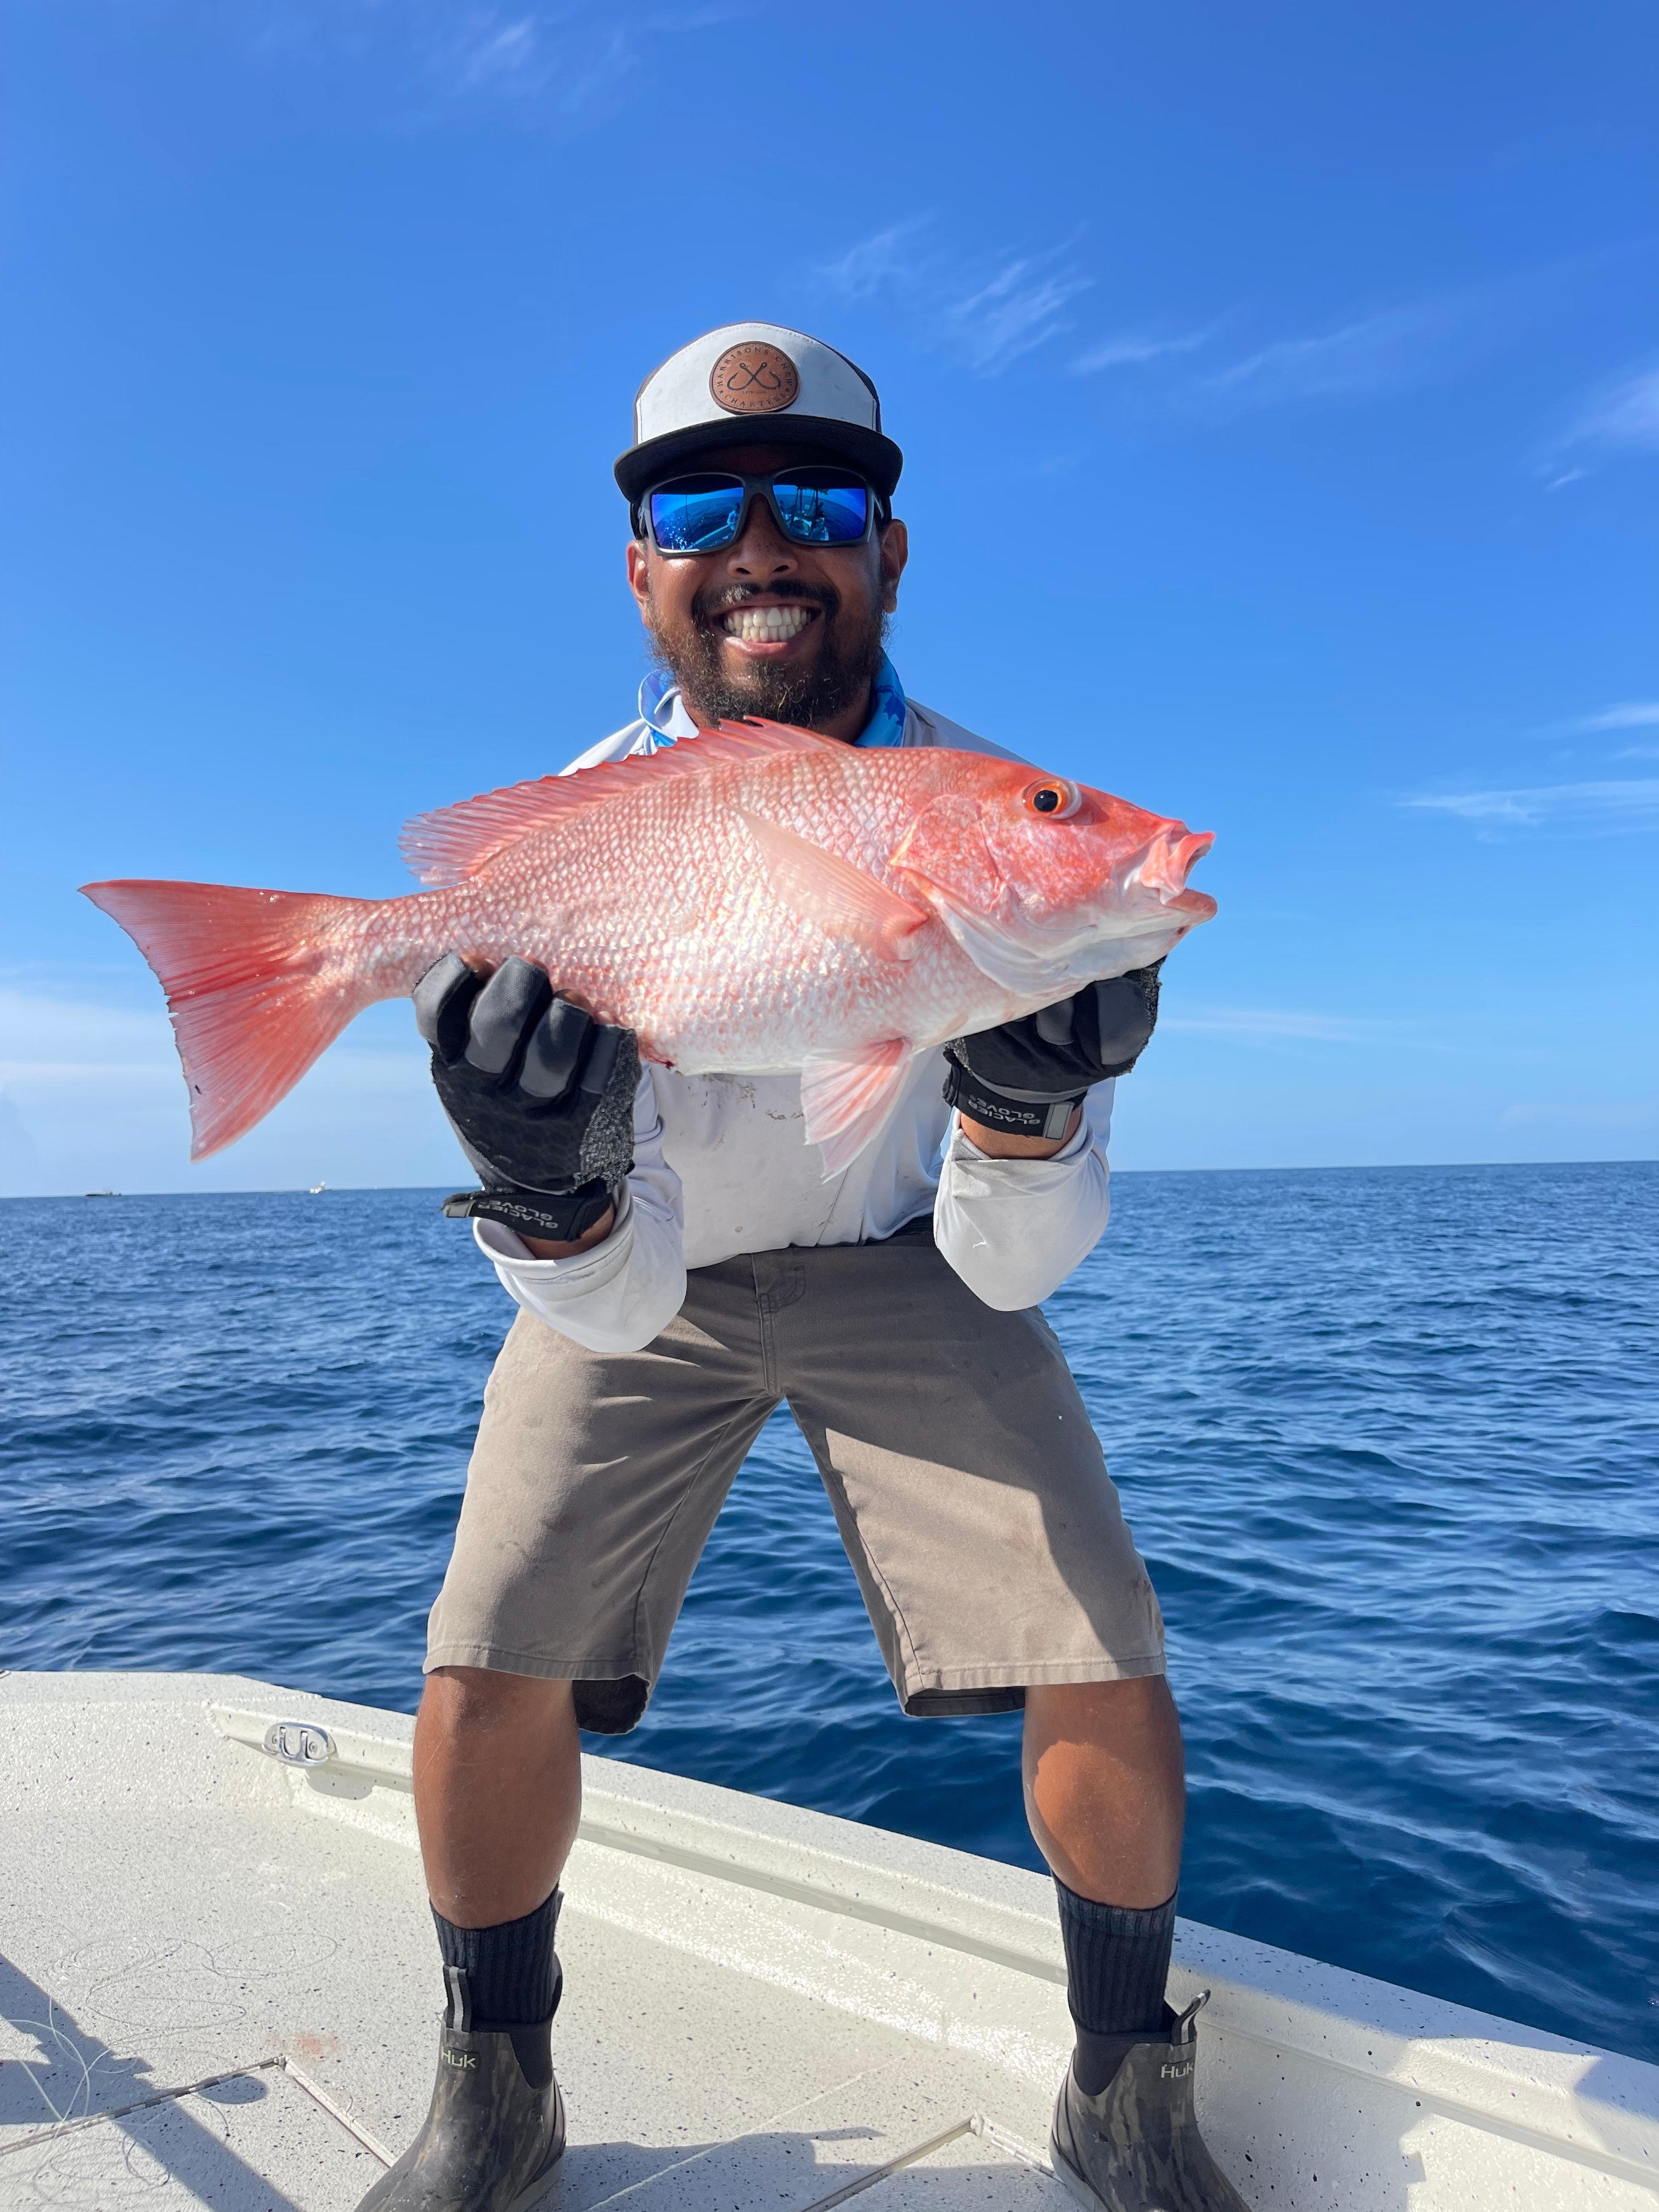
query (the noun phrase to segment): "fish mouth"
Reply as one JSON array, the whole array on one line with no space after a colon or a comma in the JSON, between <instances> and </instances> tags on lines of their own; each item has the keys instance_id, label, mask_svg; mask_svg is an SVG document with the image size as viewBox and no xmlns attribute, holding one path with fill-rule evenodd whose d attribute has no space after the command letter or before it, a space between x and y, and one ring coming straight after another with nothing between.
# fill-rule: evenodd
<instances>
[{"instance_id":1,"label":"fish mouth","mask_svg":"<svg viewBox=\"0 0 1659 2212\"><path fill-rule=\"evenodd\" d=\"M1139 852L1117 858L1081 896L1074 890L1058 905L999 870L1000 884L988 902L979 890L964 897L932 878L925 866L907 866L902 847L894 864L915 884L919 897L934 911L956 944L983 973L1036 1009L1094 981L1161 960L1194 927L1214 916L1217 902L1206 894L1186 888L1187 873L1212 847L1212 836L1171 822L1157 830Z\"/></svg>"},{"instance_id":2,"label":"fish mouth","mask_svg":"<svg viewBox=\"0 0 1659 2212\"><path fill-rule=\"evenodd\" d=\"M1154 892L1164 906L1191 916L1194 921L1209 919L1217 911L1216 902L1208 894L1187 888L1190 870L1212 848L1214 833L1187 831L1183 827L1177 831L1162 833L1152 844L1128 880Z\"/></svg>"}]
</instances>

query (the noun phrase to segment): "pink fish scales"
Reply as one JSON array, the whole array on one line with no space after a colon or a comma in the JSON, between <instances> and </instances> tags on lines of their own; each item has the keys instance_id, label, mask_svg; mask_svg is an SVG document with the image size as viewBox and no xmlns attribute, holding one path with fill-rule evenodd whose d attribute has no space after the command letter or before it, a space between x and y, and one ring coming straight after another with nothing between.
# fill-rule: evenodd
<instances>
[{"instance_id":1,"label":"pink fish scales","mask_svg":"<svg viewBox=\"0 0 1659 2212\"><path fill-rule=\"evenodd\" d=\"M603 1019L636 1030L644 1058L690 1073L801 1073L807 1135L836 1174L881 1133L914 1054L1036 1009L1083 984L1159 958L1216 908L1186 879L1212 839L1090 787L979 754L936 749L860 750L776 724L726 725L659 753L506 788L416 819L400 843L428 890L386 902L138 879L88 885L85 893L132 935L166 990L191 1098L194 1158L221 1150L267 1113L360 1010L405 994L446 949L487 969L515 954L544 965L556 988Z\"/></svg>"}]
</instances>

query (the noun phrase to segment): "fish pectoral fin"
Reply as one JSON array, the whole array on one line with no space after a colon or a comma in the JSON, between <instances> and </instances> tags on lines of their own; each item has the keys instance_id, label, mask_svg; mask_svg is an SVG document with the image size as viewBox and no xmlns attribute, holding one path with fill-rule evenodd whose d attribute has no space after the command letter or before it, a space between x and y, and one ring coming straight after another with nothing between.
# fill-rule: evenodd
<instances>
[{"instance_id":1,"label":"fish pectoral fin","mask_svg":"<svg viewBox=\"0 0 1659 2212\"><path fill-rule=\"evenodd\" d=\"M887 889L868 872L765 818L743 810L740 816L759 854L767 884L780 902L830 935L850 938L884 961L902 961L915 957L917 933L933 917L927 908Z\"/></svg>"},{"instance_id":2,"label":"fish pectoral fin","mask_svg":"<svg viewBox=\"0 0 1659 2212\"><path fill-rule=\"evenodd\" d=\"M810 1057L802 1073L801 1089L807 1142L818 1144L823 1157L825 1180L841 1173L882 1133L898 1100L914 1050L908 1039L894 1038L843 1053L815 1054Z\"/></svg>"}]
</instances>

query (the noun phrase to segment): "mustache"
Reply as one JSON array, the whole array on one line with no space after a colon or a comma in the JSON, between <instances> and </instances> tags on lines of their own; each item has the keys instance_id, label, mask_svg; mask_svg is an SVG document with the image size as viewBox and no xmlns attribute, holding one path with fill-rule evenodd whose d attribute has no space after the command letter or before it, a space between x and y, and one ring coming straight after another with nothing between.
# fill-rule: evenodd
<instances>
[{"instance_id":1,"label":"mustache","mask_svg":"<svg viewBox=\"0 0 1659 2212\"><path fill-rule=\"evenodd\" d=\"M818 606L828 625L840 609L842 597L830 586L806 583L796 579L783 579L767 586L737 584L709 587L698 593L691 607L691 620L699 629L710 629L726 614L758 599L801 601Z\"/></svg>"}]
</instances>

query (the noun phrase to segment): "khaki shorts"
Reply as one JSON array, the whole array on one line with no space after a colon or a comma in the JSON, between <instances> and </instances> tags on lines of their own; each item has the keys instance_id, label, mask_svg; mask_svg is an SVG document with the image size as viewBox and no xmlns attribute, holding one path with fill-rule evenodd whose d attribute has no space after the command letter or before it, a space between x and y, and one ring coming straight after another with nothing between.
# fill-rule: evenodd
<instances>
[{"instance_id":1,"label":"khaki shorts","mask_svg":"<svg viewBox=\"0 0 1659 2212\"><path fill-rule=\"evenodd\" d=\"M817 1464L889 1671L908 1714L980 1713L1019 1707L1025 1686L1158 1675L1164 1668L1161 1614L1073 1377L1040 1311L995 1312L975 1298L924 1236L903 1232L887 1242L747 1255L691 1273L683 1310L654 1342L637 1353L594 1354L525 1315L515 1322L491 1376L448 1573L431 1615L427 1667L465 1666L574 1682L580 1725L604 1733L625 1733L643 1713L694 1569L734 1474L771 1411L786 1399Z\"/></svg>"}]
</instances>

